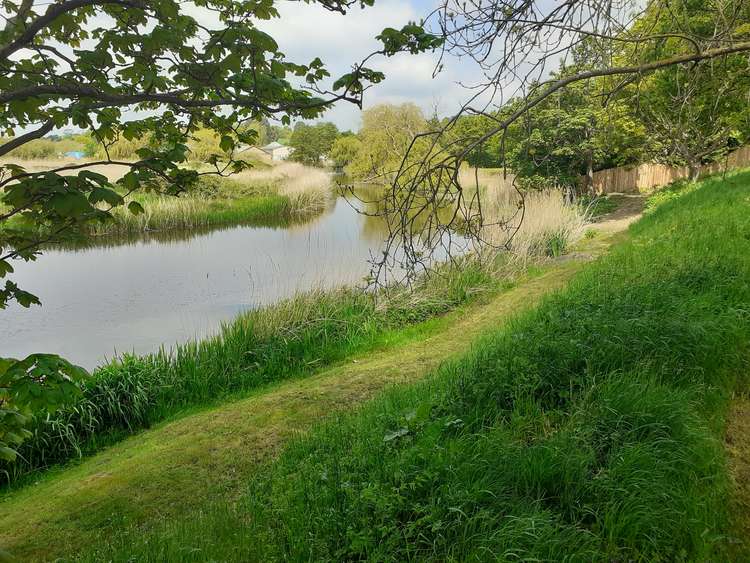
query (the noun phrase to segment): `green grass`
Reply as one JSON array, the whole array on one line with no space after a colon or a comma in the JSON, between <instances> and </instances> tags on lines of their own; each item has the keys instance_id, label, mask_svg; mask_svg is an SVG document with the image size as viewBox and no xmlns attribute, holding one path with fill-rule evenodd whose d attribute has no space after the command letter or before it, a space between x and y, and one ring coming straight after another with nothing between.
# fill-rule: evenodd
<instances>
[{"instance_id":1,"label":"green grass","mask_svg":"<svg viewBox=\"0 0 750 563\"><path fill-rule=\"evenodd\" d=\"M599 218L614 211L618 208L618 202L614 199L607 195L593 197L588 196L581 197L577 203L582 210L590 217L593 219Z\"/></svg>"},{"instance_id":2,"label":"green grass","mask_svg":"<svg viewBox=\"0 0 750 563\"><path fill-rule=\"evenodd\" d=\"M355 414L339 417L293 443L278 460L261 472L236 504L218 503L189 518L180 518L87 553L85 560L194 561L349 560L402 561L532 560L577 561L682 561L727 560L729 486L722 445L726 409L731 391L747 382L750 335L750 254L750 172L702 183L701 188L660 206L631 229L631 238L579 275L568 289L486 337L465 357L447 364L424 383L393 389Z\"/></svg>"},{"instance_id":3,"label":"green grass","mask_svg":"<svg viewBox=\"0 0 750 563\"><path fill-rule=\"evenodd\" d=\"M6 485L15 482L46 467L86 455L187 409L214 403L273 381L308 374L377 343L379 337L389 330L415 324L448 311L484 292L497 288L502 282L477 263L466 261L460 270L448 270L425 280L414 292L393 291L388 295L349 290L303 294L282 303L245 314L223 328L218 337L177 347L173 353L164 352L141 357L128 356L98 369L84 386L82 399L53 416L37 419L32 429L34 436L22 445L17 462L0 464L0 476Z\"/></svg>"},{"instance_id":4,"label":"green grass","mask_svg":"<svg viewBox=\"0 0 750 563\"><path fill-rule=\"evenodd\" d=\"M678 180L668 185L655 190L647 199L645 205L645 212L651 212L660 206L673 201L697 189L701 184L684 179Z\"/></svg>"},{"instance_id":5,"label":"green grass","mask_svg":"<svg viewBox=\"0 0 750 563\"><path fill-rule=\"evenodd\" d=\"M311 375L270 383L217 404L190 409L80 461L34 476L33 484L0 496L0 545L23 561L52 560L90 551L111 541L112 537L138 536L173 519L210 510L213 505L235 501L243 491L248 479L266 462L276 457L288 440L312 430L317 420L353 408L392 386L420 380L447 359L465 351L485 329L503 325L513 314L538 302L543 295L562 287L584 264L577 260L567 260L522 274L512 288L498 292L487 291L450 312L413 325L395 327L379 336L373 346Z\"/></svg>"}]
</instances>

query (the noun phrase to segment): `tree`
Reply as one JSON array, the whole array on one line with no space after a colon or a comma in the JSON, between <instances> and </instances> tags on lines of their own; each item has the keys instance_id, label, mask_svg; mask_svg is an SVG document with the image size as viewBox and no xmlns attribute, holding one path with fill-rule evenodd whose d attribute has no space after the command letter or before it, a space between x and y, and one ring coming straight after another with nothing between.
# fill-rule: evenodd
<instances>
[{"instance_id":1,"label":"tree","mask_svg":"<svg viewBox=\"0 0 750 563\"><path fill-rule=\"evenodd\" d=\"M349 173L356 178L371 181L386 182L397 172L403 158L416 136L428 130L427 122L420 108L411 102L397 106L388 104L379 105L366 110L362 114L362 126L357 137L361 142L361 148L348 167Z\"/></svg>"},{"instance_id":2,"label":"tree","mask_svg":"<svg viewBox=\"0 0 750 563\"><path fill-rule=\"evenodd\" d=\"M288 144L289 141L293 132L291 128L286 126L270 125L268 131L267 138L268 142L278 142L282 144Z\"/></svg>"},{"instance_id":3,"label":"tree","mask_svg":"<svg viewBox=\"0 0 750 563\"><path fill-rule=\"evenodd\" d=\"M309 125L303 122L296 124L288 145L294 149L291 159L312 166L320 166L322 160L328 157L335 141L339 133L337 127L332 123L328 122L324 122L313 125Z\"/></svg>"},{"instance_id":4,"label":"tree","mask_svg":"<svg viewBox=\"0 0 750 563\"><path fill-rule=\"evenodd\" d=\"M463 163L489 142L498 137L502 148L535 109L543 107L547 100L580 83L600 79L603 86L596 94L604 105L637 89L650 77L673 69L750 53L750 31L747 0L710 0L711 13L706 13L706 1L686 0L710 22L708 32L698 26L683 26L684 14L669 0L647 0L641 3L615 3L599 0L572 0L564 2L548 2L541 0L490 0L479 2L440 0L434 14L434 29L443 39L442 59L435 72L442 70L442 60L452 55L460 57L463 65L474 64L477 80L463 84L467 89L467 100L457 113L442 123L441 127L420 134L400 161L383 206L394 218L388 221L390 228L386 249L397 248L399 241L420 237L425 243L417 251L402 253L407 275L424 265L433 251L443 252L444 244L441 235L453 225L469 238L480 241L483 225L478 200L466 196L479 190L477 185L462 186L460 171ZM588 68L550 77L549 73L577 47L593 39L603 44L601 56ZM493 122L489 129L473 132L461 139L450 139L451 133L465 115L485 116ZM670 23L665 32L636 24L655 9ZM416 215L412 207L415 201L434 215L432 222ZM622 58L615 55L629 46L630 57ZM510 109L497 116L497 107L504 108L513 99ZM385 255L379 263L383 266L392 257ZM427 156L415 159L415 151ZM592 153L590 144L584 152ZM446 213L446 204L453 208Z\"/></svg>"},{"instance_id":5,"label":"tree","mask_svg":"<svg viewBox=\"0 0 750 563\"><path fill-rule=\"evenodd\" d=\"M245 125L273 117L288 125L292 118L313 119L338 101L361 105L364 90L385 76L360 62L328 86L329 74L319 57L302 64L287 60L274 39L259 29L257 23L279 16L274 0L197 0L189 4L175 0L59 0L44 3L25 0L0 2L4 22L0 35L0 131L23 133L0 143L0 158L56 129L73 126L89 131L103 156L97 161L63 166L46 172L30 171L13 162L0 165L0 281L0 310L13 300L26 307L40 301L7 278L13 273L12 260L36 260L39 246L79 232L88 221L109 220L111 209L126 204L130 195L139 189L177 195L192 186L202 174L230 174L249 166L234 155L235 148L258 141L257 132ZM53 407L80 371L55 356L39 355L21 360L3 359L0 367L0 433L4 455L13 456L11 444L24 437L17 429L27 408ZM378 37L382 47L372 55L391 56L402 51L414 53L440 46L440 40L413 23L399 30L387 28ZM184 166L198 131L208 131L218 139L218 150L205 157L212 170L199 172ZM371 6L374 0L304 0L343 14L352 6ZM110 162L129 168L116 184L87 167ZM116 159L109 150L123 140L137 145L134 159ZM143 212L138 202L127 203L133 213Z\"/></svg>"},{"instance_id":6,"label":"tree","mask_svg":"<svg viewBox=\"0 0 750 563\"><path fill-rule=\"evenodd\" d=\"M339 137L334 143L330 153L330 156L337 168L346 169L357 157L362 148L362 143L356 135L352 134L347 134Z\"/></svg>"},{"instance_id":7,"label":"tree","mask_svg":"<svg viewBox=\"0 0 750 563\"><path fill-rule=\"evenodd\" d=\"M461 115L441 142L448 147L453 154L459 154L464 152L467 140L477 138L493 128L494 118L480 115ZM500 144L500 137L496 136L466 153L465 162L475 168L495 168L503 166L505 161Z\"/></svg>"},{"instance_id":8,"label":"tree","mask_svg":"<svg viewBox=\"0 0 750 563\"><path fill-rule=\"evenodd\" d=\"M632 96L631 103L655 142L652 156L657 160L672 165L686 165L693 180L697 179L701 164L716 160L731 148L746 141L750 133L750 113L748 109L748 94L750 90L750 70L746 55L731 54L720 58L687 65L677 65L642 80L636 96ZM697 1L693 0L678 0L669 2L654 2L636 24L636 28L664 35L688 34L693 37L706 38L716 37L719 41L724 36L735 33L737 27L747 26L750 19L750 5L722 0ZM668 56L683 55L695 50L693 45L672 38L645 51L644 58L654 60ZM633 46L626 46L620 55L621 60L633 55ZM677 20L670 13L679 15Z\"/></svg>"}]
</instances>

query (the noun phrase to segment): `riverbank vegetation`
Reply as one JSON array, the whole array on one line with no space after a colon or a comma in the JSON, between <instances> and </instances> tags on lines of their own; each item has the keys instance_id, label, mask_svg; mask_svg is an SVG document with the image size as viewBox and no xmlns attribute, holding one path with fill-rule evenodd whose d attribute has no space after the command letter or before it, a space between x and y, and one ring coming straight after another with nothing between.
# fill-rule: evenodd
<instances>
[{"instance_id":1,"label":"riverbank vegetation","mask_svg":"<svg viewBox=\"0 0 750 563\"><path fill-rule=\"evenodd\" d=\"M37 419L32 430L33 436L22 447L17 461L0 466L9 482L41 468L84 455L186 409L211 403L272 381L308 374L360 350L374 345L385 332L439 315L496 290L533 265L560 254L582 237L586 216L579 207L566 204L559 193L550 192L528 203L536 218L522 224L511 245L511 252L505 252L504 241L478 255L468 255L438 268L409 287L392 286L373 291L353 289L305 294L276 305L246 314L224 327L218 337L145 357L128 356L103 367L84 383L82 399L51 416ZM499 175L486 173L486 195L492 193L498 213L509 211L512 194ZM275 182L277 170L304 170L300 164L287 165L251 173L256 182ZM307 170L294 181L287 183L287 193L309 194L311 178Z\"/></svg>"},{"instance_id":2,"label":"riverbank vegetation","mask_svg":"<svg viewBox=\"0 0 750 563\"><path fill-rule=\"evenodd\" d=\"M750 173L705 181L699 188L662 204L632 228L628 239L577 277L567 289L503 328L490 332L465 356L442 367L423 383L391 390L356 413L336 418L288 447L279 460L258 473L239 502L206 507L194 518L179 518L87 554L91 559L228 560L457 560L518 558L540 560L727 560L731 543L730 486L721 445L728 402L734 390L747 384L750 334L747 243Z\"/></svg>"},{"instance_id":3,"label":"riverbank vegetation","mask_svg":"<svg viewBox=\"0 0 750 563\"><path fill-rule=\"evenodd\" d=\"M126 356L99 369L84 383L82 399L50 417L36 419L32 436L22 447L15 463L0 465L0 473L11 481L29 472L91 452L119 438L147 427L187 408L209 404L276 380L306 375L358 351L374 346L384 332L441 314L493 289L507 280L474 261L465 260L460 268L446 268L411 290L391 288L387 293L376 294L354 289L303 294L279 304L247 313L225 326L216 338L177 347L172 353L166 351L143 357Z\"/></svg>"},{"instance_id":4,"label":"riverbank vegetation","mask_svg":"<svg viewBox=\"0 0 750 563\"><path fill-rule=\"evenodd\" d=\"M213 175L202 176L186 193L171 195L156 193L139 193L126 197L126 204L137 202L143 211L134 214L127 205L115 206L110 212L109 216L98 221L88 222L83 228L83 234L91 236L112 235L118 236L169 230L187 230L242 223L280 224L319 213L325 208L333 195L332 178L323 170L291 162L272 165L256 158L253 168L225 177ZM92 172L105 175L114 181L127 171L123 166L108 165L92 168ZM21 162L29 169L57 166L60 162L45 160ZM19 217L7 223L10 228L35 229L35 225Z\"/></svg>"},{"instance_id":5,"label":"riverbank vegetation","mask_svg":"<svg viewBox=\"0 0 750 563\"><path fill-rule=\"evenodd\" d=\"M132 196L129 200L139 202L144 212L136 214L130 212L126 206L113 209L111 219L88 225L88 233L94 235L124 235L145 232L178 229L193 229L218 225L276 221L282 223L291 219L303 217L318 213L325 209L333 194L331 177L321 170L294 163L283 163L277 165L247 170L227 177L205 176L187 193L176 196L141 194Z\"/></svg>"}]
</instances>

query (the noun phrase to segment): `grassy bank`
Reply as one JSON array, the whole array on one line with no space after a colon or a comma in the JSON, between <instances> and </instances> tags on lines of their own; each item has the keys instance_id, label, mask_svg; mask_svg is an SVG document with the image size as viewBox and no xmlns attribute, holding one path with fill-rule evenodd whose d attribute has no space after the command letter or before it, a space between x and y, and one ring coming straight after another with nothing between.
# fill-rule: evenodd
<instances>
[{"instance_id":1,"label":"grassy bank","mask_svg":"<svg viewBox=\"0 0 750 563\"><path fill-rule=\"evenodd\" d=\"M236 505L215 505L193 518L175 520L156 531L110 545L90 556L95 560L361 560L393 561L536 560L636 561L727 560L729 485L722 446L727 400L737 385L746 385L750 338L750 257L746 251L750 222L750 172L704 183L701 188L660 206L631 230L632 238L578 276L566 290L502 329L486 336L468 355L441 368L424 384L394 389L358 413L335 420L293 444L280 459L249 484L247 495Z\"/></svg>"},{"instance_id":2,"label":"grassy bank","mask_svg":"<svg viewBox=\"0 0 750 563\"><path fill-rule=\"evenodd\" d=\"M505 283L501 277L475 262L467 261L460 270L448 270L427 279L413 291L392 291L388 295L363 292L355 289L304 294L276 305L247 313L225 326L216 338L180 346L172 353L160 353L141 357L127 356L101 368L85 383L83 398L75 404L51 417L37 419L31 439L22 446L16 463L0 465L0 480L11 482L39 469L90 453L188 408L209 404L273 381L309 374L357 351L372 347L383 333L394 328L414 324L448 311Z\"/></svg>"},{"instance_id":3,"label":"grassy bank","mask_svg":"<svg viewBox=\"0 0 750 563\"><path fill-rule=\"evenodd\" d=\"M114 209L112 220L91 224L88 232L92 235L130 235L149 231L186 230L230 224L264 222L275 219L280 221L320 212L324 209L332 194L330 178L324 171L293 163L285 163L279 165L246 171L227 178L204 176L192 191L177 197L140 194L131 198L142 205L144 213L135 215L123 207Z\"/></svg>"},{"instance_id":4,"label":"grassy bank","mask_svg":"<svg viewBox=\"0 0 750 563\"><path fill-rule=\"evenodd\" d=\"M142 357L127 356L99 369L84 386L84 399L51 417L39 418L33 430L34 436L22 446L18 460L12 464L0 463L0 485L13 483L41 469L86 455L186 409L218 401L232 394L245 392L272 381L307 374L373 345L382 334L397 327L412 325L442 314L472 300L475 295L493 291L540 258L551 255L548 243L526 248L520 261L519 254L466 259L440 269L413 287L368 293L357 290L311 293L243 316L225 327L217 338L177 347L175 351ZM322 185L301 166L289 164L253 174L254 182L266 181L271 187L283 171L286 197L299 197L301 202ZM552 233L542 220L532 223L539 232L527 228L528 237L542 241L544 237L565 238L562 248L581 234L571 231ZM203 187L209 202L220 199L226 188L222 185ZM253 189L241 184L231 189L233 194L244 194ZM297 171L297 176L284 171Z\"/></svg>"},{"instance_id":5,"label":"grassy bank","mask_svg":"<svg viewBox=\"0 0 750 563\"><path fill-rule=\"evenodd\" d=\"M264 224L275 221L281 224L319 213L325 209L333 194L331 179L325 171L295 163L281 163L273 166L259 163L257 167L228 177L202 176L195 187L180 196L171 196L142 193L135 194L127 200L139 202L145 211L139 215L133 214L124 205L113 209L111 218L102 222L93 222L85 225L85 234L96 236L108 235L121 236L176 230L191 230L243 223ZM114 183L128 168L113 165L92 166L92 171L106 175ZM43 170L63 165L66 161L38 160L21 163L31 170ZM8 222L9 227L36 229L36 225L25 223L19 216Z\"/></svg>"},{"instance_id":6,"label":"grassy bank","mask_svg":"<svg viewBox=\"0 0 750 563\"><path fill-rule=\"evenodd\" d=\"M378 336L376 345L307 377L275 382L236 398L181 414L73 464L35 476L33 484L0 496L0 545L23 561L70 559L79 554L91 554L101 546L133 536L135 545L147 531L154 538L165 523L173 527L174 519L195 518L216 506L229 507L246 491L247 481L280 453L287 442L311 431L319 420L354 408L393 386L417 382L450 358L465 352L483 331L501 326L516 313L539 302L543 296L562 287L584 265L582 260L572 259L549 264L519 277L513 287L496 293L488 292L448 313L416 324L397 327Z\"/></svg>"}]
</instances>

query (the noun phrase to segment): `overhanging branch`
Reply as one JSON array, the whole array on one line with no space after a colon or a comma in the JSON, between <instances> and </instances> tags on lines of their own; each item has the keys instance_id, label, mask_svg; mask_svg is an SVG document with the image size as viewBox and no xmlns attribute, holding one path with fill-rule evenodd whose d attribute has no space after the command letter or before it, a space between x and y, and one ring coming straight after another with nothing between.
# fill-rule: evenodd
<instances>
[{"instance_id":1,"label":"overhanging branch","mask_svg":"<svg viewBox=\"0 0 750 563\"><path fill-rule=\"evenodd\" d=\"M37 129L16 137L0 146L0 157L21 146L30 141L41 138L48 133L54 128L54 121L50 119Z\"/></svg>"}]
</instances>

